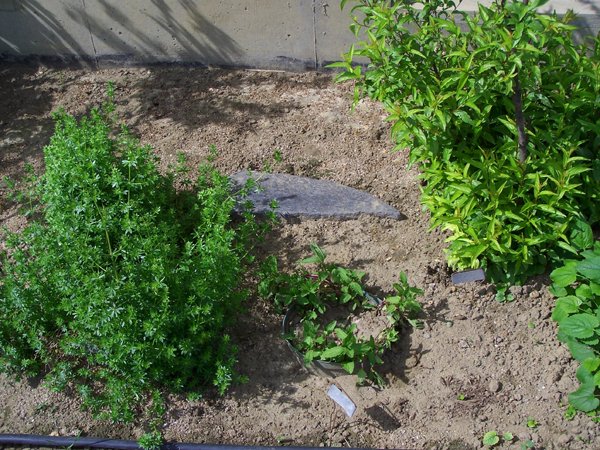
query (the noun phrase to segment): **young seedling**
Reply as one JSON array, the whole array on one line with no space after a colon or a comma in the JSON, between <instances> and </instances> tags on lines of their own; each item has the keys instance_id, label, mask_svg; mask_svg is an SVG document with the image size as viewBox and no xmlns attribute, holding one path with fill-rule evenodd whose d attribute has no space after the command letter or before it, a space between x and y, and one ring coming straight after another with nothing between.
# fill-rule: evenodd
<instances>
[{"instance_id":1,"label":"young seedling","mask_svg":"<svg viewBox=\"0 0 600 450\"><path fill-rule=\"evenodd\" d=\"M526 440L526 441L520 444L520 450L528 450L533 448L535 444L532 440Z\"/></svg>"},{"instance_id":2,"label":"young seedling","mask_svg":"<svg viewBox=\"0 0 600 450\"><path fill-rule=\"evenodd\" d=\"M489 447L493 447L497 445L500 441L500 437L499 437L497 432L495 431L488 431L483 437L482 444Z\"/></svg>"},{"instance_id":3,"label":"young seedling","mask_svg":"<svg viewBox=\"0 0 600 450\"><path fill-rule=\"evenodd\" d=\"M510 432L506 432L500 437L496 431L488 431L484 436L482 441L484 445L489 447L493 447L499 444L501 440L506 443L512 442L515 436Z\"/></svg>"}]
</instances>

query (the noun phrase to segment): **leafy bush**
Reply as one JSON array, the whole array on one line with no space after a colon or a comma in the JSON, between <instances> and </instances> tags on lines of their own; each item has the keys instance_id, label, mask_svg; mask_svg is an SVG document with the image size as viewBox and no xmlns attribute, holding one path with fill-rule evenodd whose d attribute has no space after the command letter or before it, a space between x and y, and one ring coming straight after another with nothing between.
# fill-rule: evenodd
<instances>
[{"instance_id":1,"label":"leafy bush","mask_svg":"<svg viewBox=\"0 0 600 450\"><path fill-rule=\"evenodd\" d=\"M42 220L32 223L21 233L8 236L9 252L4 256L0 289L0 370L16 373L43 374L47 382L56 389L74 386L86 405L101 417L124 421L132 420L138 407L151 402L154 413L161 410L160 390L195 390L214 384L222 394L234 379L235 351L226 330L235 321L247 292L239 287L249 258L248 245L261 228L248 213L236 228L230 220L234 204L228 179L208 165L201 166L194 190L175 190L175 184L188 185L183 165L163 176L157 169L157 157L124 127L113 131L112 106L109 102L102 113L98 108L79 121L62 111L55 115L56 129L49 145L44 150L46 170L36 186Z\"/></svg>"},{"instance_id":2,"label":"leafy bush","mask_svg":"<svg viewBox=\"0 0 600 450\"><path fill-rule=\"evenodd\" d=\"M580 259L567 260L563 266L554 270L551 274L553 282L552 291L558 298L552 317L559 325L558 338L568 346L573 356L580 364L576 374L581 386L576 391L569 394L569 403L575 409L588 413L600 422L600 242L596 242L592 249L582 252Z\"/></svg>"},{"instance_id":3,"label":"leafy bush","mask_svg":"<svg viewBox=\"0 0 600 450\"><path fill-rule=\"evenodd\" d=\"M409 285L405 274L401 272L398 283L394 283L395 295L379 301L367 293L361 282L364 273L324 262L327 256L317 245L312 244L313 256L300 261L301 264L315 264L314 270L310 271L303 267L290 274L279 272L276 257L269 257L262 266L259 293L263 298L272 300L279 312L293 312L298 318L299 333L291 331L284 337L303 355L306 365L317 359L338 363L350 374L356 373L361 383L368 376L376 381L382 382L374 367L382 362L381 355L399 338L398 327L405 321L414 326L418 325L415 315L422 310L416 298L422 291ZM372 311L381 317L382 326L377 335L367 337L359 333L355 319L367 311Z\"/></svg>"},{"instance_id":4,"label":"leafy bush","mask_svg":"<svg viewBox=\"0 0 600 450\"><path fill-rule=\"evenodd\" d=\"M431 212L432 226L451 231L447 252L450 265L461 269L483 267L492 281L516 283L545 269L548 262L578 252L572 231L600 220L600 123L600 38L594 39L591 46L576 45L573 38L572 12L561 18L535 12L546 0L534 0L528 3L517 0L495 1L490 8L480 4L475 15L458 10L453 0L420 1L342 0L340 4L353 3L356 16L351 28L357 36L366 36L344 55L344 61L331 66L343 68L337 80L355 80L355 100L365 96L381 101L387 109L398 149L410 148L410 162L420 164L423 181L422 202ZM357 56L368 59L368 66L353 65Z\"/></svg>"}]
</instances>

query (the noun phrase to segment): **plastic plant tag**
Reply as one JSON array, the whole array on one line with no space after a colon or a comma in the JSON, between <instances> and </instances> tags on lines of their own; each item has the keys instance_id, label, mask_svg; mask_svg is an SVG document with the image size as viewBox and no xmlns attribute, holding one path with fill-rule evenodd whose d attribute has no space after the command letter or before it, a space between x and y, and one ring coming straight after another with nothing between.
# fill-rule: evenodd
<instances>
[{"instance_id":1,"label":"plastic plant tag","mask_svg":"<svg viewBox=\"0 0 600 450\"><path fill-rule=\"evenodd\" d=\"M343 392L335 385L331 385L328 390L327 393L330 398L341 407L348 416L348 417L352 417L356 410L356 406L354 402Z\"/></svg>"},{"instance_id":2,"label":"plastic plant tag","mask_svg":"<svg viewBox=\"0 0 600 450\"><path fill-rule=\"evenodd\" d=\"M454 284L458 284L475 281L480 281L485 280L485 272L481 269L473 269L475 270L470 270L454 273L451 275L451 279Z\"/></svg>"}]
</instances>

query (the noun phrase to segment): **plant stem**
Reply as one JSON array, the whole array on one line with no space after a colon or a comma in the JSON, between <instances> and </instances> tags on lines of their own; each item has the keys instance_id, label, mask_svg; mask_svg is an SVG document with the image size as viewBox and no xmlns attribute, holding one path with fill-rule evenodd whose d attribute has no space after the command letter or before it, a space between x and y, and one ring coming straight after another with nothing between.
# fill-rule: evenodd
<instances>
[{"instance_id":1,"label":"plant stem","mask_svg":"<svg viewBox=\"0 0 600 450\"><path fill-rule=\"evenodd\" d=\"M512 99L515 110L515 118L518 134L518 159L521 164L524 164L527 157L527 145L528 141L526 131L526 123L523 111L522 100L522 90L518 70L513 81L513 92ZM523 4L525 5L529 4L529 0L523 0ZM505 0L501 0L502 7L505 7Z\"/></svg>"},{"instance_id":2,"label":"plant stem","mask_svg":"<svg viewBox=\"0 0 600 450\"><path fill-rule=\"evenodd\" d=\"M111 259L111 263L113 268L113 272L116 281L118 279L118 275L116 265L115 255L114 255L108 230L106 223L106 215L104 206L101 210L96 201L94 199L94 203L99 213L100 213L104 229L107 245L108 245L109 255Z\"/></svg>"},{"instance_id":3,"label":"plant stem","mask_svg":"<svg viewBox=\"0 0 600 450\"><path fill-rule=\"evenodd\" d=\"M527 139L525 123L525 119L522 106L522 91L518 72L513 81L513 94L512 98L515 109L515 116L518 133L518 158L520 163L523 164L527 157Z\"/></svg>"}]
</instances>

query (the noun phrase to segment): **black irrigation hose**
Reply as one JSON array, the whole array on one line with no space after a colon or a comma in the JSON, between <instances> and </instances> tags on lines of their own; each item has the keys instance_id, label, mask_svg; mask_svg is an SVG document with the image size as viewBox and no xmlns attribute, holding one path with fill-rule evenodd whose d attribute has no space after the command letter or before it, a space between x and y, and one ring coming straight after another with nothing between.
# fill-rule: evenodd
<instances>
[{"instance_id":1,"label":"black irrigation hose","mask_svg":"<svg viewBox=\"0 0 600 450\"><path fill-rule=\"evenodd\" d=\"M98 448L120 450L142 450L137 441L127 440L119 440L88 437L58 437L37 435L21 434L0 434L0 446L10 445L15 446L46 447L91 448ZM161 446L161 450L279 450L283 449L288 450L323 450L322 448L308 447L273 447L251 446L222 445L210 444L178 443L166 443ZM346 450L369 450L367 449L343 449Z\"/></svg>"}]
</instances>

